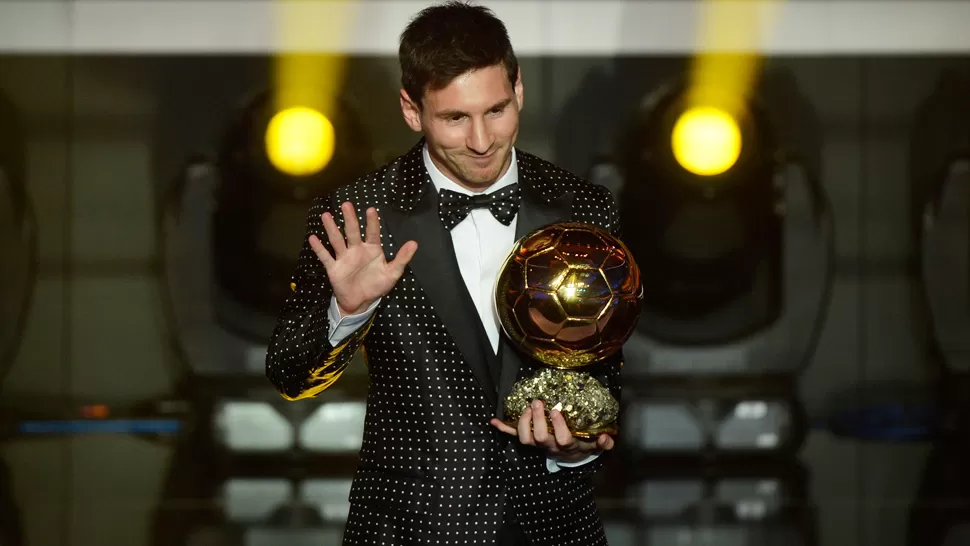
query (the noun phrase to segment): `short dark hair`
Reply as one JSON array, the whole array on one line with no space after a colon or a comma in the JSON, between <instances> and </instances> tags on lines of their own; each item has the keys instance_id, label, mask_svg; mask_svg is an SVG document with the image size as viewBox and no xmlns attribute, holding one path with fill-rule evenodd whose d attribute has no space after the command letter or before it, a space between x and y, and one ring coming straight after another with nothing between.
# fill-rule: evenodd
<instances>
[{"instance_id":1,"label":"short dark hair","mask_svg":"<svg viewBox=\"0 0 970 546\"><path fill-rule=\"evenodd\" d=\"M472 5L463 1L454 0L426 8L412 19L400 37L399 54L402 87L420 108L425 90L441 90L457 77L469 71L493 66L500 63L504 66L510 82L514 86L518 77L518 63L504 23L487 7Z\"/></svg>"}]
</instances>

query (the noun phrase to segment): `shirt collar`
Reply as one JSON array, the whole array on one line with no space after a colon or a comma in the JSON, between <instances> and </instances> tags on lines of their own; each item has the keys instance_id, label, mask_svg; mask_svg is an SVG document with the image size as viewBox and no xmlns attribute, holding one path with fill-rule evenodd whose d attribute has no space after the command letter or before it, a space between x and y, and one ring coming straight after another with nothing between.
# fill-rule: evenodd
<instances>
[{"instance_id":1,"label":"shirt collar","mask_svg":"<svg viewBox=\"0 0 970 546\"><path fill-rule=\"evenodd\" d=\"M461 186L447 177L439 170L431 159L427 144L424 145L422 154L425 167L429 174L437 194L442 189L448 189L466 195L474 195L475 193ZM504 175L485 191L489 193L518 182L518 174L516 154L514 146L512 150L510 166Z\"/></svg>"}]
</instances>

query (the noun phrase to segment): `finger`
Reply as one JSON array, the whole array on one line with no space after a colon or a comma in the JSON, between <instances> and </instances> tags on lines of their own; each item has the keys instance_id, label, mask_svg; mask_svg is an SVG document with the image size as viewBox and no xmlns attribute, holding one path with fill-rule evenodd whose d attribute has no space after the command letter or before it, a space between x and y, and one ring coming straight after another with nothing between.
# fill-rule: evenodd
<instances>
[{"instance_id":1,"label":"finger","mask_svg":"<svg viewBox=\"0 0 970 546\"><path fill-rule=\"evenodd\" d=\"M553 428L555 441L559 448L564 450L568 450L575 447L575 440L562 414L556 410L550 411L550 418Z\"/></svg>"},{"instance_id":2,"label":"finger","mask_svg":"<svg viewBox=\"0 0 970 546\"><path fill-rule=\"evenodd\" d=\"M535 445L535 441L533 436L533 432L530 430L532 423L532 408L527 408L520 417L517 424L519 441L523 444L528 445Z\"/></svg>"},{"instance_id":3,"label":"finger","mask_svg":"<svg viewBox=\"0 0 970 546\"><path fill-rule=\"evenodd\" d=\"M418 247L417 241L408 241L400 247L396 256L389 264L394 272L399 276L403 274L405 268L414 255Z\"/></svg>"},{"instance_id":4,"label":"finger","mask_svg":"<svg viewBox=\"0 0 970 546\"><path fill-rule=\"evenodd\" d=\"M517 436L517 429L510 426L498 419L491 419L490 424L499 430L510 435Z\"/></svg>"},{"instance_id":5,"label":"finger","mask_svg":"<svg viewBox=\"0 0 970 546\"><path fill-rule=\"evenodd\" d=\"M604 451L608 451L613 449L615 445L614 439L610 435L606 434L601 434L596 443L598 448Z\"/></svg>"},{"instance_id":6,"label":"finger","mask_svg":"<svg viewBox=\"0 0 970 546\"><path fill-rule=\"evenodd\" d=\"M345 242L341 233L332 216L328 211L321 216L323 225L334 253L334 258L339 259L346 248Z\"/></svg>"},{"instance_id":7,"label":"finger","mask_svg":"<svg viewBox=\"0 0 970 546\"><path fill-rule=\"evenodd\" d=\"M361 235L359 222L353 204L348 201L341 204L341 209L344 219L344 232L346 236L348 246L361 243Z\"/></svg>"},{"instance_id":8,"label":"finger","mask_svg":"<svg viewBox=\"0 0 970 546\"><path fill-rule=\"evenodd\" d=\"M380 222L378 214L374 207L369 207L366 212L365 241L369 243L380 243Z\"/></svg>"},{"instance_id":9,"label":"finger","mask_svg":"<svg viewBox=\"0 0 970 546\"><path fill-rule=\"evenodd\" d=\"M311 248L323 264L325 268L329 268L334 262L334 258L316 235L310 235L308 241Z\"/></svg>"},{"instance_id":10,"label":"finger","mask_svg":"<svg viewBox=\"0 0 970 546\"><path fill-rule=\"evenodd\" d=\"M538 401L534 401L532 405L532 424L533 436L537 444L549 448L555 448L556 444L554 438L548 433L548 424L543 407L542 402Z\"/></svg>"}]
</instances>

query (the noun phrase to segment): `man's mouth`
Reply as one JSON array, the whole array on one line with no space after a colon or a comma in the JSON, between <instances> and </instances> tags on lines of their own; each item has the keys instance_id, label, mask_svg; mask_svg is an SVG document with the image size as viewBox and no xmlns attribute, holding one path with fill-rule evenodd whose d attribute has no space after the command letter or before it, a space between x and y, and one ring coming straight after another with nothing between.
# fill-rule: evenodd
<instances>
[{"instance_id":1,"label":"man's mouth","mask_svg":"<svg viewBox=\"0 0 970 546\"><path fill-rule=\"evenodd\" d=\"M496 154L496 150L486 155L475 155L469 156L474 162L482 164L488 163Z\"/></svg>"}]
</instances>

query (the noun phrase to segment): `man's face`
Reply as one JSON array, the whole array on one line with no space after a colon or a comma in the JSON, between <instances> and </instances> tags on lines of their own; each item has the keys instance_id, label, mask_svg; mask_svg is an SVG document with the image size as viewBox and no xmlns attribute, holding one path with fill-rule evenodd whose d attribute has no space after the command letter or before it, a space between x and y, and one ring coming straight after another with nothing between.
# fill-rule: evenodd
<instances>
[{"instance_id":1,"label":"man's face","mask_svg":"<svg viewBox=\"0 0 970 546\"><path fill-rule=\"evenodd\" d=\"M518 131L519 113L523 104L523 91L520 76L514 88L510 83L504 66L497 65L468 72L456 78L446 87L438 91L429 90L425 92L420 109L402 89L401 104L406 121L412 129L424 133L432 160L441 172L457 183L473 191L484 190L498 180L507 170Z\"/></svg>"}]
</instances>

